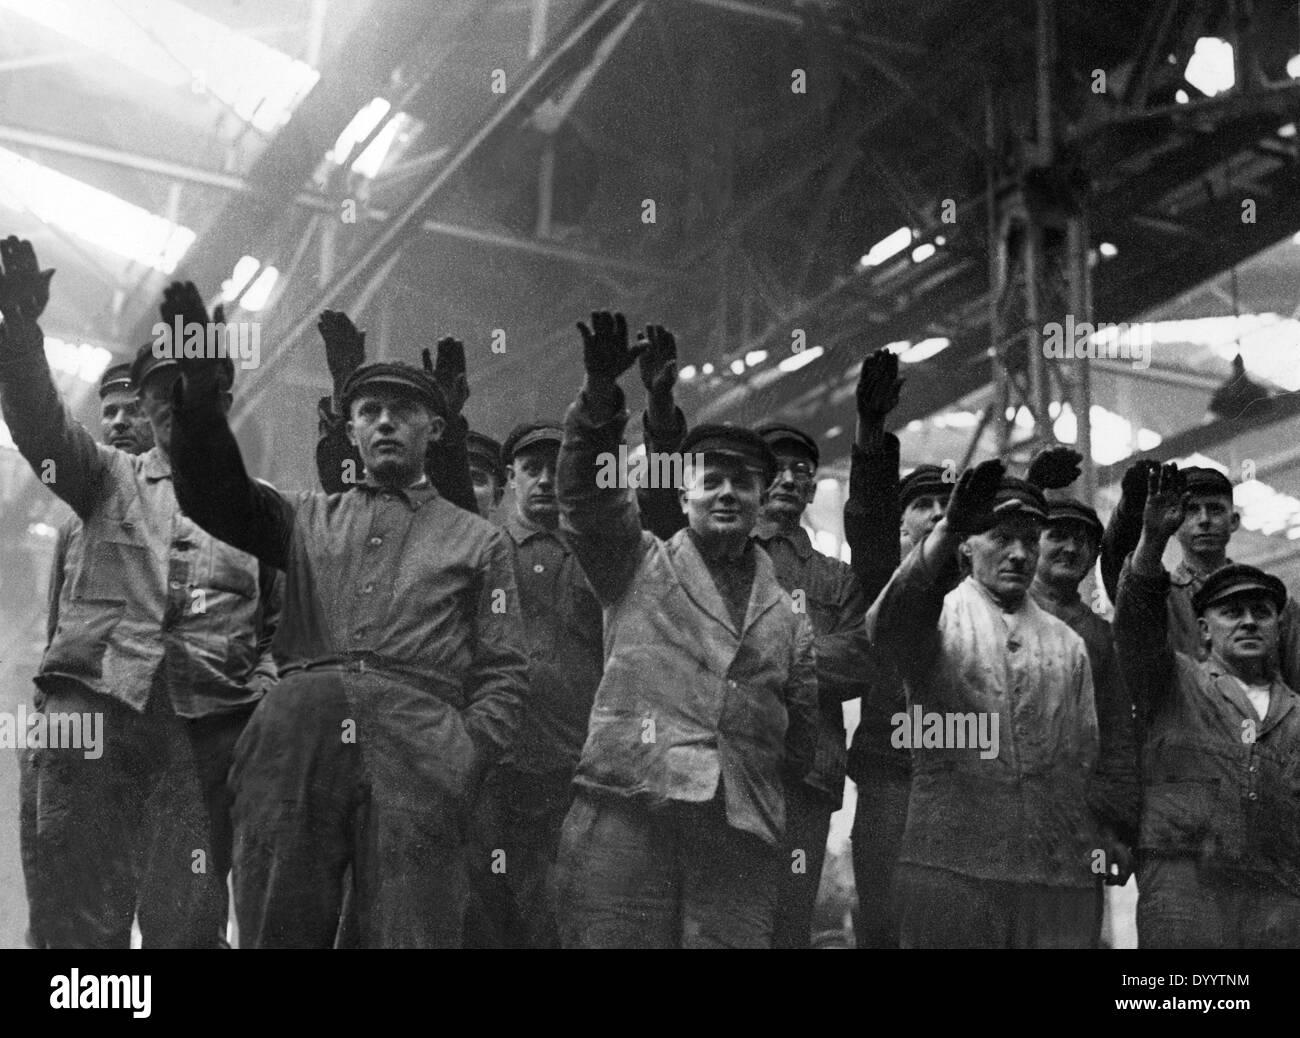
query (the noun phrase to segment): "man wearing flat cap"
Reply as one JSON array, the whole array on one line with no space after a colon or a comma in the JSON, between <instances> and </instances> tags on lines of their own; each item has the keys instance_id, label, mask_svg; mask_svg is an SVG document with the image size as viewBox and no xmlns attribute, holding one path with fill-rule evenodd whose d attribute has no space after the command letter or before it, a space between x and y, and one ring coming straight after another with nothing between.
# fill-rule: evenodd
<instances>
[{"instance_id":1,"label":"man wearing flat cap","mask_svg":"<svg viewBox=\"0 0 1300 1038\"><path fill-rule=\"evenodd\" d=\"M554 422L535 422L518 425L506 439L502 455L508 459L514 505L502 524L510 543L521 612L517 616L529 649L529 687L514 744L487 778L475 812L476 840L470 867L475 897L470 927L471 946L553 948L559 944L555 912L555 864L562 824L573 799L573 778L587 734L587 723L604 662L601 607L586 579L566 532L562 529L554 479L564 429Z\"/></svg>"},{"instance_id":2,"label":"man wearing flat cap","mask_svg":"<svg viewBox=\"0 0 1300 1038\"><path fill-rule=\"evenodd\" d=\"M138 402L129 362L122 362L106 367L99 381L101 439L108 445L133 455L142 454L154 445L152 429ZM41 920L45 907L39 895L36 843L37 786L36 775L32 765L35 749L28 747L20 756L20 843L29 908L28 943L34 947L44 947ZM58 606L65 576L65 566L71 541L80 535L81 521L72 514L59 527L52 556L47 603L47 647L58 628ZM36 710L44 710L44 697L38 686L34 700Z\"/></svg>"},{"instance_id":3,"label":"man wearing flat cap","mask_svg":"<svg viewBox=\"0 0 1300 1038\"><path fill-rule=\"evenodd\" d=\"M502 455L502 444L485 434L470 429L466 435L467 460L478 512L483 518L490 519L503 498L507 478Z\"/></svg>"},{"instance_id":4,"label":"man wearing flat cap","mask_svg":"<svg viewBox=\"0 0 1300 1038\"><path fill-rule=\"evenodd\" d=\"M778 582L808 616L818 640L860 628L867 603L852 569L841 560L831 558L816 549L800 520L816 494L816 474L821 455L814 438L790 424L770 423L755 428L776 456L776 473L752 535L773 562ZM842 703L862 694L859 682L838 681L818 670L819 732L814 767L802 781L786 783L786 844L778 883L773 948L809 948L812 936L812 919L824 861L831 816L842 805L847 752Z\"/></svg>"},{"instance_id":5,"label":"man wearing flat cap","mask_svg":"<svg viewBox=\"0 0 1300 1038\"><path fill-rule=\"evenodd\" d=\"M186 358L174 400L176 491L183 508L212 535L286 572L285 607L273 649L282 680L251 718L231 769L236 833L235 900L242 942L253 947L329 947L335 939L347 867L351 866L358 943L364 947L456 947L461 945L466 897L466 815L481 777L511 743L526 682L527 658L513 618L519 608L505 535L479 516L444 500L423 473L428 445L443 431L450 408L439 384L421 368L399 363L374 363L355 368L341 389L340 402L364 467L364 480L345 493L283 495L249 478L219 402L219 378L210 361ZM189 284L176 290L189 321L204 321L203 301Z\"/></svg>"},{"instance_id":6,"label":"man wearing flat cap","mask_svg":"<svg viewBox=\"0 0 1300 1038\"><path fill-rule=\"evenodd\" d=\"M586 379L581 394L568 411L559 462L558 492L564 527L605 615L606 660L576 776L577 794L564 824L559 863L560 931L564 947L767 947L771 944L775 885L786 822L784 783L801 780L813 763L818 729L812 627L777 581L772 561L749 537L776 466L770 448L756 433L736 426L703 425L685 436L680 449L686 458L702 457L702 472L693 466L679 501L690 525L664 542L642 528L631 492L596 479L604 457L617 457L627 416L618 379L649 345L631 349L623 316L600 312L582 331Z\"/></svg>"},{"instance_id":7,"label":"man wearing flat cap","mask_svg":"<svg viewBox=\"0 0 1300 1038\"><path fill-rule=\"evenodd\" d=\"M1103 884L1124 886L1133 869L1130 848L1135 846L1139 796L1136 750L1132 719L1132 703L1123 682L1115 652L1112 627L1080 597L1079 586L1094 568L1104 528L1095 510L1076 499L1066 498L1049 501L1047 522L1041 536L1039 557L1031 593L1038 605L1070 626L1085 641L1093 679L1100 742L1098 760L1088 791L1091 808L1100 825L1103 872L1098 873L1098 927L1102 922Z\"/></svg>"},{"instance_id":8,"label":"man wearing flat cap","mask_svg":"<svg viewBox=\"0 0 1300 1038\"><path fill-rule=\"evenodd\" d=\"M945 514L923 543L908 556L867 614L867 631L881 653L895 655L906 682L909 711L895 716L897 744L912 748L913 769L908 818L896 878L902 947L1091 947L1096 925L1095 879L1090 867L1099 836L1086 800L1088 777L1097 754L1097 724L1089 662L1083 639L1029 596L1048 506L1038 486L1006 476L1002 462L988 461L962 474L951 495Z\"/></svg>"},{"instance_id":9,"label":"man wearing flat cap","mask_svg":"<svg viewBox=\"0 0 1300 1038\"><path fill-rule=\"evenodd\" d=\"M99 731L98 746L38 748L34 762L37 778L36 857L46 906L40 934L50 947L127 947L136 916L145 947L217 947L225 937L229 831L224 778L235 742L274 673L264 649L273 624L274 580L252 557L207 537L179 508L174 494L169 391L177 363L142 346L131 373L156 444L139 455L97 443L62 407L45 361L39 324L41 276L30 244L10 237L1 246L0 308L6 317L0 348L0 403L19 449L54 492L71 506L81 525L66 550L54 629L37 678L47 712L80 718L84 737ZM230 401L228 368L218 375L216 407L226 409ZM160 309L169 328L176 308L169 294Z\"/></svg>"},{"instance_id":10,"label":"man wearing flat cap","mask_svg":"<svg viewBox=\"0 0 1300 1038\"><path fill-rule=\"evenodd\" d=\"M1227 553L1231 538L1240 526L1240 515L1234 510L1233 485L1226 475L1213 468L1191 466L1181 468L1188 497L1184 524L1175 534L1183 557L1170 575L1170 592L1168 596L1169 630L1175 650L1202 659L1208 651L1199 631L1198 619L1191 600L1211 573L1233 562ZM1159 463L1146 458L1129 467L1123 479L1121 499L1108 524L1101 553L1101 573L1107 593L1113 601L1117 593L1118 577L1125 559L1136 547L1142 530L1146 489L1150 473ZM1300 605L1289 598L1279 618L1277 650L1281 678L1292 688L1300 687Z\"/></svg>"},{"instance_id":11,"label":"man wearing flat cap","mask_svg":"<svg viewBox=\"0 0 1300 1038\"><path fill-rule=\"evenodd\" d=\"M333 385L333 395L322 397L318 404L317 472L322 488L328 493L344 493L363 479L364 461L348 434L349 417L341 404L343 391L352 375L365 361L365 332L358 330L345 312L324 310L318 321ZM468 459L469 431L462 409L470 394L466 373L464 344L453 337L444 337L436 343L436 362L427 347L421 351L424 372L437 384L446 405L445 425L439 438L430 441L424 469L437 492L451 503L488 518L484 499L492 496L480 493L472 479L473 468Z\"/></svg>"},{"instance_id":12,"label":"man wearing flat cap","mask_svg":"<svg viewBox=\"0 0 1300 1038\"><path fill-rule=\"evenodd\" d=\"M1177 649L1167 602L1172 582L1161 561L1168 540L1188 522L1185 474L1171 464L1150 470L1139 543L1120 575L1115 624L1117 652L1136 706L1143 781L1137 919L1139 946L1185 948L1299 947L1300 938L1300 701L1276 669L1277 624L1288 600L1282 581L1253 567L1234 563L1217 569L1202 581L1192 600L1203 651L1195 655Z\"/></svg>"}]
</instances>

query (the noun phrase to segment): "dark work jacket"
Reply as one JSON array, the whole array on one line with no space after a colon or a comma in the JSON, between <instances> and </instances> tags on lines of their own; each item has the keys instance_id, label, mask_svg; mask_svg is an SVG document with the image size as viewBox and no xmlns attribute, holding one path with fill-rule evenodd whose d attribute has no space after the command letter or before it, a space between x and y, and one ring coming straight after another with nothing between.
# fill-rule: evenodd
<instances>
[{"instance_id":1,"label":"dark work jacket","mask_svg":"<svg viewBox=\"0 0 1300 1038\"><path fill-rule=\"evenodd\" d=\"M1145 854L1192 856L1211 868L1253 878L1300 897L1300 711L1297 694L1275 675L1266 716L1261 720L1242 689L1217 656L1201 661L1172 649L1168 625L1169 575L1153 578L1134 572L1129 561L1120 575L1115 623L1117 651L1136 708L1141 750L1143 791L1140 846Z\"/></svg>"},{"instance_id":2,"label":"dark work jacket","mask_svg":"<svg viewBox=\"0 0 1300 1038\"><path fill-rule=\"evenodd\" d=\"M447 755L454 784L462 791L512 744L527 683L527 655L516 618L519 610L510 549L504 534L478 515L451 505L427 482L401 491L362 484L343 494L304 492L288 497L248 478L231 431L208 387L195 387L187 400L182 379L173 402L173 434L178 496L189 513L211 534L286 572L284 617L272 646L283 682L311 681L317 671L328 681L344 680L348 693L367 687L358 677L355 690L346 685L353 674L377 674L425 692L440 713L432 729L439 733L431 752Z\"/></svg>"},{"instance_id":3,"label":"dark work jacket","mask_svg":"<svg viewBox=\"0 0 1300 1038\"><path fill-rule=\"evenodd\" d=\"M513 563L529 656L529 693L524 704L518 735L503 763L519 771L551 776L573 776L586 740L588 721L604 665L602 609L583 573L566 534L561 529L553 532L524 521L513 510L503 524L513 550Z\"/></svg>"},{"instance_id":4,"label":"dark work jacket","mask_svg":"<svg viewBox=\"0 0 1300 1038\"><path fill-rule=\"evenodd\" d=\"M775 845L785 836L784 779L801 780L813 764L817 736L817 699L812 628L777 582L770 559L756 551L756 569L743 628L738 631L705 564L686 530L665 542L642 530L634 497L627 489L598 487L595 476L601 452L617 454L626 420L621 389L612 401L592 402L584 392L568 411L557 479L563 525L605 614L605 668L592 711L589 730L575 781L583 788L658 808L674 801L707 802L721 791L729 824Z\"/></svg>"},{"instance_id":5,"label":"dark work jacket","mask_svg":"<svg viewBox=\"0 0 1300 1038\"><path fill-rule=\"evenodd\" d=\"M1139 807L1139 788L1132 702L1123 681L1115 651L1111 625L1093 611L1078 597L1067 603L1056 601L1035 582L1030 591L1040 606L1069 625L1084 641L1088 651L1093 680L1100 742L1098 761L1089 789L1090 806L1098 819L1112 827L1125 843L1132 845L1136 842Z\"/></svg>"}]
</instances>

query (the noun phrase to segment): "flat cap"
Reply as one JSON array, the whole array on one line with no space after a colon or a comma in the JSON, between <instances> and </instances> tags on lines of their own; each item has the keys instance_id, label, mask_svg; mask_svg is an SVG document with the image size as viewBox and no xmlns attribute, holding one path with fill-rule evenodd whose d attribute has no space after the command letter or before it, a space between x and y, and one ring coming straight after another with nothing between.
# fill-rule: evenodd
<instances>
[{"instance_id":1,"label":"flat cap","mask_svg":"<svg viewBox=\"0 0 1300 1038\"><path fill-rule=\"evenodd\" d=\"M554 443L557 447L563 442L563 428L555 422L540 421L517 425L507 437L501 455L505 463L510 463L518 452L539 443Z\"/></svg>"},{"instance_id":2,"label":"flat cap","mask_svg":"<svg viewBox=\"0 0 1300 1038\"><path fill-rule=\"evenodd\" d=\"M340 405L345 414L350 414L351 404L356 397L369 390L381 388L404 390L423 402L436 414L444 418L448 417L447 401L439 385L423 369L401 362L375 362L358 367L347 380L340 394Z\"/></svg>"},{"instance_id":3,"label":"flat cap","mask_svg":"<svg viewBox=\"0 0 1300 1038\"><path fill-rule=\"evenodd\" d=\"M179 366L177 360L166 352L165 344L157 344L151 340L140 347L130 368L130 378L136 388L142 388L146 379L159 370L168 369L175 371ZM233 386L235 367L233 361L227 356L219 360L227 388Z\"/></svg>"},{"instance_id":4,"label":"flat cap","mask_svg":"<svg viewBox=\"0 0 1300 1038\"><path fill-rule=\"evenodd\" d=\"M1036 485L1018 477L1004 476L996 493L992 510L996 522L1011 515L1030 515L1044 522L1048 519L1048 505L1042 490Z\"/></svg>"},{"instance_id":5,"label":"flat cap","mask_svg":"<svg viewBox=\"0 0 1300 1038\"><path fill-rule=\"evenodd\" d=\"M755 432L760 435L774 452L779 444L793 444L810 455L814 468L820 464L819 448L814 438L798 428L789 425L777 423L769 423L755 428Z\"/></svg>"},{"instance_id":6,"label":"flat cap","mask_svg":"<svg viewBox=\"0 0 1300 1038\"><path fill-rule=\"evenodd\" d=\"M499 483L504 483L505 475L502 459L502 444L486 435L470 429L466 435L466 443L467 453L471 461L477 460L481 466L488 469L494 473Z\"/></svg>"},{"instance_id":7,"label":"flat cap","mask_svg":"<svg viewBox=\"0 0 1300 1038\"><path fill-rule=\"evenodd\" d=\"M1211 468L1191 466L1179 469L1186 479L1186 492L1192 494L1211 495L1233 497L1233 486L1227 476L1217 470Z\"/></svg>"},{"instance_id":8,"label":"flat cap","mask_svg":"<svg viewBox=\"0 0 1300 1038\"><path fill-rule=\"evenodd\" d=\"M1048 502L1048 524L1073 521L1086 526L1100 543L1104 533L1104 527L1095 510L1076 499L1065 499Z\"/></svg>"},{"instance_id":9,"label":"flat cap","mask_svg":"<svg viewBox=\"0 0 1300 1038\"><path fill-rule=\"evenodd\" d=\"M762 473L765 488L776 479L776 458L767 442L755 431L738 425L705 423L690 430L684 438L679 449L682 455L698 453L703 454L716 453L736 456L748 467Z\"/></svg>"},{"instance_id":10,"label":"flat cap","mask_svg":"<svg viewBox=\"0 0 1300 1038\"><path fill-rule=\"evenodd\" d=\"M1193 608L1199 617L1210 606L1232 596L1251 593L1262 594L1271 599L1280 613L1287 602L1287 591L1281 580L1255 567L1242 564L1230 564L1219 569L1210 575L1192 597Z\"/></svg>"},{"instance_id":11,"label":"flat cap","mask_svg":"<svg viewBox=\"0 0 1300 1038\"><path fill-rule=\"evenodd\" d=\"M923 464L914 469L901 480L899 487L899 499L900 509L904 510L916 499L925 496L947 496L951 494L954 484L943 479L944 469L939 466L928 464Z\"/></svg>"},{"instance_id":12,"label":"flat cap","mask_svg":"<svg viewBox=\"0 0 1300 1038\"><path fill-rule=\"evenodd\" d=\"M134 391L135 383L131 376L132 362L121 362L110 366L101 374L98 391L101 398L113 391L122 390Z\"/></svg>"}]
</instances>

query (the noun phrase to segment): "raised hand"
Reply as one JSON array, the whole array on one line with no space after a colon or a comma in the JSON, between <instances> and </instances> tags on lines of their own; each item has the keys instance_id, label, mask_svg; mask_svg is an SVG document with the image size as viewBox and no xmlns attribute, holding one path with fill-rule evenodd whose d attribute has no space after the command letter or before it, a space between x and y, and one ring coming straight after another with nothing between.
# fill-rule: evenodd
<instances>
[{"instance_id":1,"label":"raised hand","mask_svg":"<svg viewBox=\"0 0 1300 1038\"><path fill-rule=\"evenodd\" d=\"M327 364L336 389L340 389L347 379L365 360L365 333L358 330L346 313L341 311L324 310L320 316L317 326L325 345Z\"/></svg>"},{"instance_id":2,"label":"raised hand","mask_svg":"<svg viewBox=\"0 0 1300 1038\"><path fill-rule=\"evenodd\" d=\"M1057 444L1047 447L1041 451L1033 458L1026 476L1027 481L1033 483L1043 490L1054 489L1063 489L1076 481L1081 473L1082 454L1066 446Z\"/></svg>"},{"instance_id":3,"label":"raised hand","mask_svg":"<svg viewBox=\"0 0 1300 1038\"><path fill-rule=\"evenodd\" d=\"M670 399L678 376L676 343L674 336L663 327L656 325L647 325L644 331L638 335L638 346L641 351L638 358L642 382L651 398Z\"/></svg>"},{"instance_id":4,"label":"raised hand","mask_svg":"<svg viewBox=\"0 0 1300 1038\"><path fill-rule=\"evenodd\" d=\"M1186 477L1173 462L1152 468L1148 477L1146 497L1143 512L1143 534L1161 543L1166 542L1181 527L1186 515Z\"/></svg>"},{"instance_id":5,"label":"raised hand","mask_svg":"<svg viewBox=\"0 0 1300 1038\"><path fill-rule=\"evenodd\" d=\"M41 271L30 242L11 236L0 242L0 311L4 316L5 325L4 340L7 348L17 348L22 345L34 348L40 345L43 338L36 323L48 302L50 281L55 270Z\"/></svg>"},{"instance_id":6,"label":"raised hand","mask_svg":"<svg viewBox=\"0 0 1300 1038\"><path fill-rule=\"evenodd\" d=\"M589 379L596 382L615 383L638 359L649 345L629 348L627 322L622 314L600 311L591 313L591 327L579 322L577 326L583 338L584 354L584 368Z\"/></svg>"},{"instance_id":7,"label":"raised hand","mask_svg":"<svg viewBox=\"0 0 1300 1038\"><path fill-rule=\"evenodd\" d=\"M958 535L977 533L989 528L993 523L993 504L999 487L1005 475L1005 465L1000 461L995 459L986 461L963 472L951 494L945 516L946 524L949 530Z\"/></svg>"},{"instance_id":8,"label":"raised hand","mask_svg":"<svg viewBox=\"0 0 1300 1038\"><path fill-rule=\"evenodd\" d=\"M189 378L204 371L213 372L219 371L223 364L221 358L207 356L206 346L209 339L210 319L202 296L192 282L173 282L164 291L163 301L160 305L160 317L174 340L178 320L182 335L181 342L173 341L174 357L183 375ZM181 347L185 338L189 336L191 327L201 328L205 349L201 357L189 357ZM217 313L219 318L224 319L224 313L219 306Z\"/></svg>"},{"instance_id":9,"label":"raised hand","mask_svg":"<svg viewBox=\"0 0 1300 1038\"><path fill-rule=\"evenodd\" d=\"M863 360L856 390L856 402L858 417L864 424L882 425L887 415L897 405L902 387L906 380L898 377L898 356L882 347Z\"/></svg>"},{"instance_id":10,"label":"raised hand","mask_svg":"<svg viewBox=\"0 0 1300 1038\"><path fill-rule=\"evenodd\" d=\"M444 337L436 343L436 364L427 347L422 350L422 361L425 372L438 383L446 399L451 416L459 415L470 394L466 373L466 356L463 342L453 337Z\"/></svg>"},{"instance_id":11,"label":"raised hand","mask_svg":"<svg viewBox=\"0 0 1300 1038\"><path fill-rule=\"evenodd\" d=\"M1152 459L1143 459L1136 462L1127 469L1122 479L1121 485L1122 497L1126 505L1130 505L1137 510L1142 510L1145 504L1150 474L1160 468L1160 463Z\"/></svg>"}]
</instances>

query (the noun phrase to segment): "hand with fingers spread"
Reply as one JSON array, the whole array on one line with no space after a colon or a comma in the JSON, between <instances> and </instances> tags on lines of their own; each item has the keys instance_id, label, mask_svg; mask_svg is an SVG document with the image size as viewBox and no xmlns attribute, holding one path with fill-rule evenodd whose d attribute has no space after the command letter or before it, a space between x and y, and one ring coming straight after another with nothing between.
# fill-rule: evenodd
<instances>
[{"instance_id":1,"label":"hand with fingers spread","mask_svg":"<svg viewBox=\"0 0 1300 1038\"><path fill-rule=\"evenodd\" d=\"M1148 477L1147 491L1143 512L1143 536L1152 538L1162 545L1180 529L1186 515L1186 477L1173 462L1152 469Z\"/></svg>"},{"instance_id":2,"label":"hand with fingers spread","mask_svg":"<svg viewBox=\"0 0 1300 1038\"><path fill-rule=\"evenodd\" d=\"M35 351L43 345L43 337L37 323L48 302L50 281L54 273L53 269L41 271L31 242L10 236L0 242L0 312L4 317L3 332L0 332L0 343L6 351L19 350Z\"/></svg>"},{"instance_id":3,"label":"hand with fingers spread","mask_svg":"<svg viewBox=\"0 0 1300 1038\"><path fill-rule=\"evenodd\" d=\"M644 331L638 334L639 364L642 381L650 397L670 398L678 378L676 338L662 326L648 324Z\"/></svg>"},{"instance_id":4,"label":"hand with fingers spread","mask_svg":"<svg viewBox=\"0 0 1300 1038\"><path fill-rule=\"evenodd\" d=\"M1077 480L1081 473L1082 454L1067 446L1057 444L1045 448L1036 455L1031 462L1025 479L1044 490L1054 489L1062 489L1069 486Z\"/></svg>"},{"instance_id":5,"label":"hand with fingers spread","mask_svg":"<svg viewBox=\"0 0 1300 1038\"><path fill-rule=\"evenodd\" d=\"M365 362L365 333L358 330L346 313L341 311L326 310L321 313L317 326L325 346L327 363L335 390L336 401L349 376Z\"/></svg>"},{"instance_id":6,"label":"hand with fingers spread","mask_svg":"<svg viewBox=\"0 0 1300 1038\"><path fill-rule=\"evenodd\" d=\"M945 515L945 521L949 531L959 536L982 532L993 524L993 504L1000 485L1005 475L1005 465L998 459L983 462L963 472L952 492Z\"/></svg>"},{"instance_id":7,"label":"hand with fingers spread","mask_svg":"<svg viewBox=\"0 0 1300 1038\"><path fill-rule=\"evenodd\" d=\"M466 360L464 342L448 335L437 341L436 348L436 363L427 347L422 350L422 361L425 372L439 384L447 401L450 416L459 416L470 394L466 371Z\"/></svg>"},{"instance_id":8,"label":"hand with fingers spread","mask_svg":"<svg viewBox=\"0 0 1300 1038\"><path fill-rule=\"evenodd\" d=\"M589 383L607 386L614 384L630 368L635 364L642 353L649 349L649 345L629 347L627 322L622 314L605 311L591 313L591 327L579 322L577 326L583 338L584 354L584 367Z\"/></svg>"}]
</instances>

